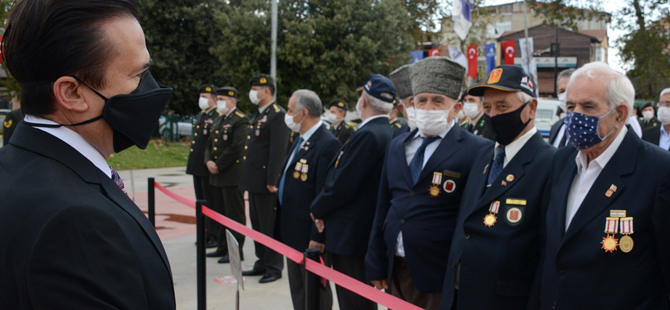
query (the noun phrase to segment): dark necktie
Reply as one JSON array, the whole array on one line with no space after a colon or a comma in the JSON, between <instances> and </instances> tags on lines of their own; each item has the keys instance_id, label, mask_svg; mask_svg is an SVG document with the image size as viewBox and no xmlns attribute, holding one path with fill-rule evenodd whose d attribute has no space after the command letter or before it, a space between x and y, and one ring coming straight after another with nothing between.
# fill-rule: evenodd
<instances>
[{"instance_id":1,"label":"dark necktie","mask_svg":"<svg viewBox=\"0 0 670 310\"><path fill-rule=\"evenodd\" d=\"M487 186L490 186L496 179L503 169L504 163L505 153L505 149L503 145L498 151L493 161L489 174Z\"/></svg>"},{"instance_id":2,"label":"dark necktie","mask_svg":"<svg viewBox=\"0 0 670 310\"><path fill-rule=\"evenodd\" d=\"M430 137L428 138L422 138L423 140L422 144L418 149L410 163L410 166L409 166L412 179L414 185L417 183L423 167L424 157L425 150L428 145L438 139L440 137Z\"/></svg>"},{"instance_id":3,"label":"dark necktie","mask_svg":"<svg viewBox=\"0 0 670 310\"><path fill-rule=\"evenodd\" d=\"M126 191L123 180L121 178L116 170L111 166L108 167L111 169L112 176L112 180L127 196L127 191Z\"/></svg>"},{"instance_id":4,"label":"dark necktie","mask_svg":"<svg viewBox=\"0 0 670 310\"><path fill-rule=\"evenodd\" d=\"M559 143L558 148L559 149L560 149L566 146L567 136L567 128L563 135Z\"/></svg>"},{"instance_id":5,"label":"dark necktie","mask_svg":"<svg viewBox=\"0 0 670 310\"><path fill-rule=\"evenodd\" d=\"M303 140L302 136L300 136L297 141L296 145L291 154L287 163L287 166L281 178L278 189L278 197L280 204L283 204L283 192L286 176L288 173L288 169L289 169L288 165L290 165L292 161L295 157L302 144Z\"/></svg>"}]
</instances>

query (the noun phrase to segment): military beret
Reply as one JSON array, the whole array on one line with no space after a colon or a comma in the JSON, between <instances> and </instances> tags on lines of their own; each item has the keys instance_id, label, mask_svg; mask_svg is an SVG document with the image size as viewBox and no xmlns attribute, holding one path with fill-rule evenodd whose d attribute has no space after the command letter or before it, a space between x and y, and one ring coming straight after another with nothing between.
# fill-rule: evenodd
<instances>
[{"instance_id":1,"label":"military beret","mask_svg":"<svg viewBox=\"0 0 670 310\"><path fill-rule=\"evenodd\" d=\"M450 59L446 57L429 57L413 64L410 68L410 76L413 95L421 93L431 93L443 95L453 99L458 99L462 88L466 71L464 67Z\"/></svg>"},{"instance_id":2,"label":"military beret","mask_svg":"<svg viewBox=\"0 0 670 310\"><path fill-rule=\"evenodd\" d=\"M216 89L216 94L218 95L225 96L235 98L237 99L238 97L238 90L233 87L227 86Z\"/></svg>"},{"instance_id":3,"label":"military beret","mask_svg":"<svg viewBox=\"0 0 670 310\"><path fill-rule=\"evenodd\" d=\"M409 97L413 95L410 77L410 69L411 65L405 65L398 68L389 75L392 82L399 98L403 99Z\"/></svg>"},{"instance_id":4,"label":"military beret","mask_svg":"<svg viewBox=\"0 0 670 310\"><path fill-rule=\"evenodd\" d=\"M271 76L264 74L260 74L256 76L255 76L250 79L250 86L273 86L274 88L274 80Z\"/></svg>"},{"instance_id":5,"label":"military beret","mask_svg":"<svg viewBox=\"0 0 670 310\"><path fill-rule=\"evenodd\" d=\"M348 103L341 99L335 99L331 101L328 106L329 108L334 106L346 110L344 111L348 110Z\"/></svg>"},{"instance_id":6,"label":"military beret","mask_svg":"<svg viewBox=\"0 0 670 310\"><path fill-rule=\"evenodd\" d=\"M199 89L199 93L208 93L215 94L216 92L216 86L209 84L211 85L205 85L200 87Z\"/></svg>"},{"instance_id":7,"label":"military beret","mask_svg":"<svg viewBox=\"0 0 670 310\"><path fill-rule=\"evenodd\" d=\"M639 110L641 111L648 107L652 107L653 109L653 104L652 102L649 102L645 103L641 106Z\"/></svg>"}]
</instances>

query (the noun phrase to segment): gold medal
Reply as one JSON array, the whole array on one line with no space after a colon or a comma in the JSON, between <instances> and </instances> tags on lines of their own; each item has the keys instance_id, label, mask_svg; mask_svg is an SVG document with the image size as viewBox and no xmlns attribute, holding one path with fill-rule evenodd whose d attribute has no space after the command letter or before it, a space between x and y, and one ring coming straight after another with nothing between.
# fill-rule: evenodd
<instances>
[{"instance_id":1,"label":"gold medal","mask_svg":"<svg viewBox=\"0 0 670 310\"><path fill-rule=\"evenodd\" d=\"M298 171L294 171L293 175L294 179L298 179L300 176L300 172Z\"/></svg>"},{"instance_id":2,"label":"gold medal","mask_svg":"<svg viewBox=\"0 0 670 310\"><path fill-rule=\"evenodd\" d=\"M308 174L304 173L302 174L301 175L301 179L304 183L307 179L307 175Z\"/></svg>"},{"instance_id":3,"label":"gold medal","mask_svg":"<svg viewBox=\"0 0 670 310\"><path fill-rule=\"evenodd\" d=\"M438 186L434 185L430 187L429 192L430 196L436 198L438 197L440 192L440 188Z\"/></svg>"},{"instance_id":4,"label":"gold medal","mask_svg":"<svg viewBox=\"0 0 670 310\"><path fill-rule=\"evenodd\" d=\"M296 163L295 172L294 170L293 177L294 179L298 179L300 178L300 174L302 170L303 162L302 160Z\"/></svg>"},{"instance_id":5,"label":"gold medal","mask_svg":"<svg viewBox=\"0 0 670 310\"><path fill-rule=\"evenodd\" d=\"M307 175L308 169L308 165L305 161L302 166L302 172L301 177L300 177L303 182L307 181L308 177Z\"/></svg>"},{"instance_id":6,"label":"gold medal","mask_svg":"<svg viewBox=\"0 0 670 310\"><path fill-rule=\"evenodd\" d=\"M490 227L494 226L497 220L496 216L494 214L490 213L484 217L484 222L485 226Z\"/></svg>"},{"instance_id":7,"label":"gold medal","mask_svg":"<svg viewBox=\"0 0 670 310\"><path fill-rule=\"evenodd\" d=\"M603 241L601 241L602 247L605 251L605 252L609 252L611 253L616 250L617 250L618 243L618 239L614 238L614 236L610 235L606 236L608 237L603 237Z\"/></svg>"},{"instance_id":8,"label":"gold medal","mask_svg":"<svg viewBox=\"0 0 670 310\"><path fill-rule=\"evenodd\" d=\"M632 237L628 236L630 235L626 235L622 237L621 237L619 245L622 252L627 253L631 252L633 248L634 244Z\"/></svg>"}]
</instances>

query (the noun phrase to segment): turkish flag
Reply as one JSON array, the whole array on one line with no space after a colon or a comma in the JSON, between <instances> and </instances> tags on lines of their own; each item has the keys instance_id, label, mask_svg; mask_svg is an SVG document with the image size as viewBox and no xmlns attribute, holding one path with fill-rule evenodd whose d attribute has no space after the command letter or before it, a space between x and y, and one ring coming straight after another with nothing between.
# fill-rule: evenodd
<instances>
[{"instance_id":1,"label":"turkish flag","mask_svg":"<svg viewBox=\"0 0 670 310\"><path fill-rule=\"evenodd\" d=\"M513 40L509 40L511 41L506 41L501 43L504 54L505 64L508 65L514 65L515 49L515 41Z\"/></svg>"},{"instance_id":2,"label":"turkish flag","mask_svg":"<svg viewBox=\"0 0 670 310\"><path fill-rule=\"evenodd\" d=\"M477 45L471 45L467 47L468 71L468 76L472 78L472 79L476 79L477 78L478 64L478 52Z\"/></svg>"},{"instance_id":3,"label":"turkish flag","mask_svg":"<svg viewBox=\"0 0 670 310\"><path fill-rule=\"evenodd\" d=\"M429 52L429 57L438 56L440 56L440 52L439 49L430 49Z\"/></svg>"}]
</instances>

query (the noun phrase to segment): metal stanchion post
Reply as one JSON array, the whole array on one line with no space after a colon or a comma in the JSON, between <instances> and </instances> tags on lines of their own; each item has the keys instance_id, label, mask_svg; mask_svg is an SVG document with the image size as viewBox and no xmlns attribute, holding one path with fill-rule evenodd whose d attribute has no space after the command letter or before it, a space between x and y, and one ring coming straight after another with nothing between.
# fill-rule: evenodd
<instances>
[{"instance_id":1,"label":"metal stanchion post","mask_svg":"<svg viewBox=\"0 0 670 310\"><path fill-rule=\"evenodd\" d=\"M196 216L197 224L196 228L197 232L197 290L198 310L206 310L206 280L205 239L205 233L204 216L202 212L202 206L207 202L204 200L197 200L196 205Z\"/></svg>"},{"instance_id":2,"label":"metal stanchion post","mask_svg":"<svg viewBox=\"0 0 670 310\"><path fill-rule=\"evenodd\" d=\"M309 271L305 270L305 265L302 266L305 276L305 310L320 310L320 300L321 288L322 284L321 277ZM321 253L319 249L307 249L304 254L305 254L305 260L310 259L317 262L320 262Z\"/></svg>"},{"instance_id":3,"label":"metal stanchion post","mask_svg":"<svg viewBox=\"0 0 670 310\"><path fill-rule=\"evenodd\" d=\"M151 224L155 227L155 189L154 182L155 182L154 178L148 178L148 218Z\"/></svg>"}]
</instances>

